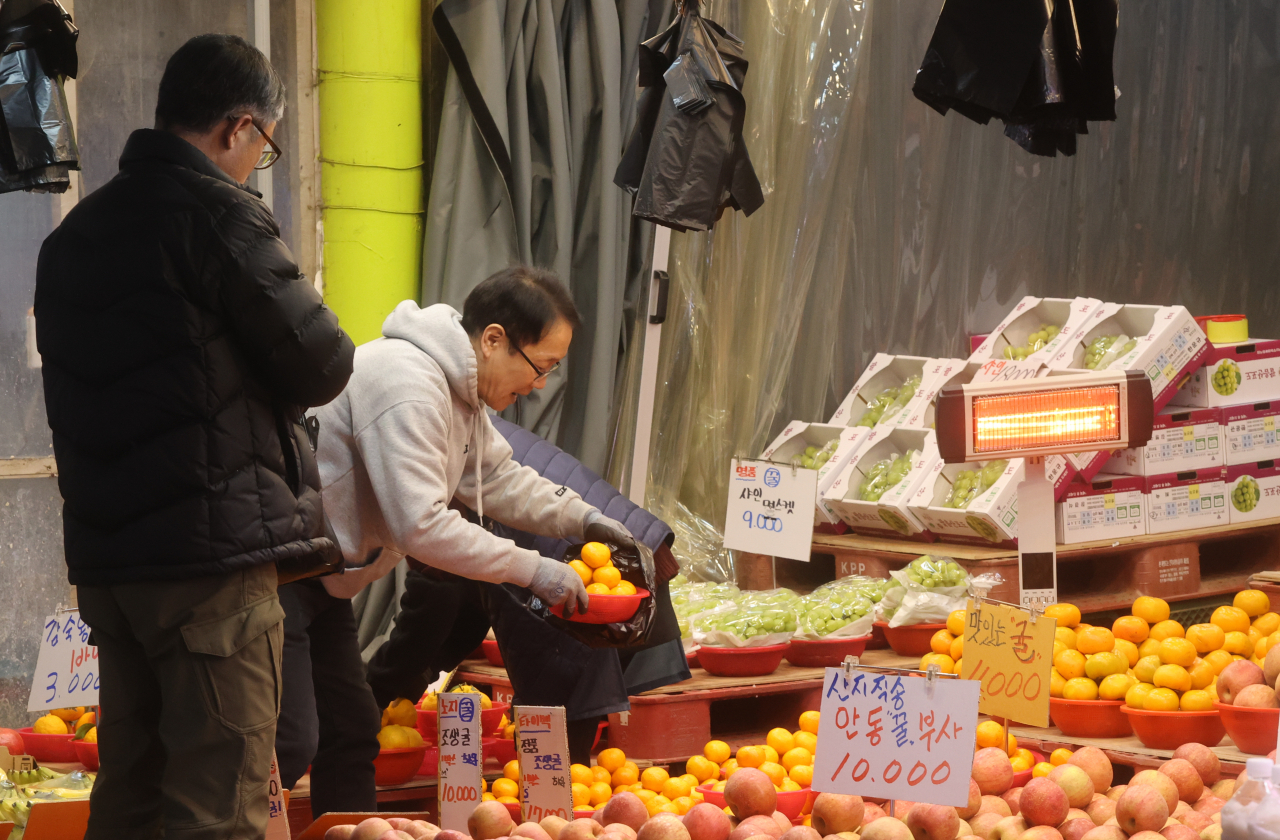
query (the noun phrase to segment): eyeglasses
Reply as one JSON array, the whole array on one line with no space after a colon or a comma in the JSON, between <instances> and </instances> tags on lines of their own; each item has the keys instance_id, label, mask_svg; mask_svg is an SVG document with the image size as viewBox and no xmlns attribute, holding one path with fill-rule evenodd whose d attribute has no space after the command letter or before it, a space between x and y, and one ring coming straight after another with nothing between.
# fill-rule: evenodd
<instances>
[{"instance_id":1,"label":"eyeglasses","mask_svg":"<svg viewBox=\"0 0 1280 840\"><path fill-rule=\"evenodd\" d=\"M544 371L534 364L530 358L526 355L522 349L516 346L517 351L537 374L536 380L545 378L561 367L562 362L557 362L548 369Z\"/></svg>"},{"instance_id":2,"label":"eyeglasses","mask_svg":"<svg viewBox=\"0 0 1280 840\"><path fill-rule=\"evenodd\" d=\"M242 115L249 116L253 126L262 136L267 144L263 149L259 159L254 166L254 170L264 170L269 168L282 156L282 151L256 119L251 115ZM229 115L227 119L236 120L240 119L239 115Z\"/></svg>"}]
</instances>

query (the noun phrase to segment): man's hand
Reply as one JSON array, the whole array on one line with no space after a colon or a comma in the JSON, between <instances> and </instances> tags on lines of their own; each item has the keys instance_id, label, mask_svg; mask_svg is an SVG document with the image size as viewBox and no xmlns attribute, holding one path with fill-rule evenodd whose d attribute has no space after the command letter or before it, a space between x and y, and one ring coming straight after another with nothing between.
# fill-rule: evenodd
<instances>
[{"instance_id":1,"label":"man's hand","mask_svg":"<svg viewBox=\"0 0 1280 840\"><path fill-rule=\"evenodd\" d=\"M540 600L552 607L565 606L566 613L576 604L579 614L585 614L588 608L589 597L581 578L576 571L566 564L543 557L529 587Z\"/></svg>"},{"instance_id":2,"label":"man's hand","mask_svg":"<svg viewBox=\"0 0 1280 840\"><path fill-rule=\"evenodd\" d=\"M593 510L587 517L584 532L584 539L589 542L593 541L609 543L619 546L630 545L634 543L634 537L623 524L606 516L597 510Z\"/></svg>"}]
</instances>

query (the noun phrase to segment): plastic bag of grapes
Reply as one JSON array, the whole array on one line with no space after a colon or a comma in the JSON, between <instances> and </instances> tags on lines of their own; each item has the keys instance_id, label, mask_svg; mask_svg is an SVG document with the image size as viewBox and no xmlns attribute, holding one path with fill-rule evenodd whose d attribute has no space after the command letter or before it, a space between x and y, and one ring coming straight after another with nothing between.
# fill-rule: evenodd
<instances>
[{"instance_id":1,"label":"plastic bag of grapes","mask_svg":"<svg viewBox=\"0 0 1280 840\"><path fill-rule=\"evenodd\" d=\"M1008 461L1003 459L991 461L981 464L977 470L960 470L957 474L951 491L941 506L956 509L967 509L970 504L988 490L1004 472L1008 465Z\"/></svg>"},{"instance_id":2,"label":"plastic bag of grapes","mask_svg":"<svg viewBox=\"0 0 1280 840\"><path fill-rule=\"evenodd\" d=\"M899 388L891 387L882 391L870 401L866 410L855 426L860 427L872 428L879 423L883 415L890 405L898 398Z\"/></svg>"},{"instance_id":3,"label":"plastic bag of grapes","mask_svg":"<svg viewBox=\"0 0 1280 840\"><path fill-rule=\"evenodd\" d=\"M901 584L901 600L888 621L890 627L943 622L952 611L965 608L968 589L971 579L970 574L950 557L924 555L914 560L902 569L891 572L891 576Z\"/></svg>"},{"instance_id":4,"label":"plastic bag of grapes","mask_svg":"<svg viewBox=\"0 0 1280 840\"><path fill-rule=\"evenodd\" d=\"M726 583L695 583L672 588L672 601L681 635L681 640L686 654L694 651L699 646L693 638L693 621L697 616L733 602L741 593L735 585Z\"/></svg>"},{"instance_id":5,"label":"plastic bag of grapes","mask_svg":"<svg viewBox=\"0 0 1280 840\"><path fill-rule=\"evenodd\" d=\"M875 605L863 591L853 587L821 587L801 600L796 637L807 640L855 638L867 636L871 633Z\"/></svg>"},{"instance_id":6,"label":"plastic bag of grapes","mask_svg":"<svg viewBox=\"0 0 1280 840\"><path fill-rule=\"evenodd\" d=\"M895 398L885 409L879 422L886 423L892 420L915 397L922 380L921 375L912 375L901 385Z\"/></svg>"},{"instance_id":7,"label":"plastic bag of grapes","mask_svg":"<svg viewBox=\"0 0 1280 840\"><path fill-rule=\"evenodd\" d=\"M697 644L715 647L755 647L782 644L790 640L797 628L797 610L792 606L759 603L735 604L726 604L692 618L693 639Z\"/></svg>"},{"instance_id":8,"label":"plastic bag of grapes","mask_svg":"<svg viewBox=\"0 0 1280 840\"><path fill-rule=\"evenodd\" d=\"M913 461L920 455L919 450L909 450L900 455L875 462L867 471L858 490L858 499L865 502L878 502L885 492L899 483L910 472Z\"/></svg>"}]
</instances>

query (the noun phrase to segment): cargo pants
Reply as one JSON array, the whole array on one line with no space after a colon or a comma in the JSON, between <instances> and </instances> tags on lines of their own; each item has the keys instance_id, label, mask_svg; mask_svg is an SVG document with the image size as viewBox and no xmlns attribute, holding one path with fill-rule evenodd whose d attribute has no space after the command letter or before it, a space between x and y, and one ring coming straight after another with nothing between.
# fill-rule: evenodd
<instances>
[{"instance_id":1,"label":"cargo pants","mask_svg":"<svg viewBox=\"0 0 1280 840\"><path fill-rule=\"evenodd\" d=\"M90 817L86 840L178 839L185 840L253 840L264 837L268 818L268 779L281 693L281 661L284 614L277 597L275 564L266 564L217 577L77 588L81 616L91 628L101 670L99 742L100 771L90 799Z\"/></svg>"}]
</instances>

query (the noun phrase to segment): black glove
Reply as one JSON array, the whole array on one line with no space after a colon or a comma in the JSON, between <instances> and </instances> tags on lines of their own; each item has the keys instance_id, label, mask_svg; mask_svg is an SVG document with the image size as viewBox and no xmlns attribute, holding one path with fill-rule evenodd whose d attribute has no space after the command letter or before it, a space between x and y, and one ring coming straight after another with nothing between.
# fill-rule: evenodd
<instances>
[{"instance_id":1,"label":"black glove","mask_svg":"<svg viewBox=\"0 0 1280 840\"><path fill-rule=\"evenodd\" d=\"M593 510L586 518L587 523L584 529L584 540L590 542L612 543L619 546L634 545L634 537L623 524L606 516L597 510Z\"/></svg>"}]
</instances>

